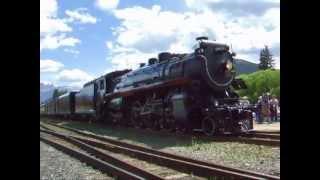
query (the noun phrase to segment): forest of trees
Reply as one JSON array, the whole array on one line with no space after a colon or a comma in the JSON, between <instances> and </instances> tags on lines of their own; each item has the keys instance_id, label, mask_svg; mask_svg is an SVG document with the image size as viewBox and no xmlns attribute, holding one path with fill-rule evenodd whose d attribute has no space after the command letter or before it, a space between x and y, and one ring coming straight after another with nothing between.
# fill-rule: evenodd
<instances>
[{"instance_id":1,"label":"forest of trees","mask_svg":"<svg viewBox=\"0 0 320 180\"><path fill-rule=\"evenodd\" d=\"M278 70L274 69L274 61L273 56L270 50L269 50L268 46L265 46L260 52L260 56L258 68L260 70L250 74L242 74L237 77L240 78L244 80L248 88L247 89L239 90L238 92L241 97L247 96L252 103L256 102L259 96L260 96L264 93L265 93L269 92L271 95L275 95L279 100L280 98L280 70Z\"/></svg>"},{"instance_id":2,"label":"forest of trees","mask_svg":"<svg viewBox=\"0 0 320 180\"><path fill-rule=\"evenodd\" d=\"M243 74L238 76L238 78L242 78L245 82L248 87L247 89L239 90L238 92L241 97L246 96L249 98L250 102L256 102L259 96L261 96L263 92L264 93L268 92L272 95L276 95L279 100L280 96L280 70L269 69L267 70L262 70L249 74Z\"/></svg>"}]
</instances>

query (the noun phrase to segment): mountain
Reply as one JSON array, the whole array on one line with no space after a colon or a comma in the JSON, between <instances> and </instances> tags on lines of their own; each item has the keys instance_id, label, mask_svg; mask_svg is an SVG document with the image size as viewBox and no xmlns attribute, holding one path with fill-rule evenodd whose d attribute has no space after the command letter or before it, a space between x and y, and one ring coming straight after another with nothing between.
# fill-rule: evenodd
<instances>
[{"instance_id":1,"label":"mountain","mask_svg":"<svg viewBox=\"0 0 320 180\"><path fill-rule=\"evenodd\" d=\"M51 97L52 97L53 92L55 88L52 84L48 84L42 83L40 81L40 103L50 98Z\"/></svg>"},{"instance_id":2,"label":"mountain","mask_svg":"<svg viewBox=\"0 0 320 180\"><path fill-rule=\"evenodd\" d=\"M47 84L43 83L40 82L40 103L45 101L46 100L51 98L55 89L58 89L60 91L66 91L79 90L79 88L70 86L59 86L57 87L51 84Z\"/></svg>"},{"instance_id":3,"label":"mountain","mask_svg":"<svg viewBox=\"0 0 320 180\"><path fill-rule=\"evenodd\" d=\"M252 73L258 71L258 64L250 62L245 60L239 59L235 59L235 63L237 72L237 75L242 74L247 74Z\"/></svg>"}]
</instances>

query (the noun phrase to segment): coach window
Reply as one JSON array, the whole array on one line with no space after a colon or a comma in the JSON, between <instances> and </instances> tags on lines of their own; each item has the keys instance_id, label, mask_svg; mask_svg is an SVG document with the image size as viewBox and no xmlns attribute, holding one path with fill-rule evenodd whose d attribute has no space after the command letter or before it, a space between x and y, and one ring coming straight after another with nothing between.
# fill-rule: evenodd
<instances>
[{"instance_id":1,"label":"coach window","mask_svg":"<svg viewBox=\"0 0 320 180\"><path fill-rule=\"evenodd\" d=\"M103 90L104 88L104 80L100 80L100 90Z\"/></svg>"}]
</instances>

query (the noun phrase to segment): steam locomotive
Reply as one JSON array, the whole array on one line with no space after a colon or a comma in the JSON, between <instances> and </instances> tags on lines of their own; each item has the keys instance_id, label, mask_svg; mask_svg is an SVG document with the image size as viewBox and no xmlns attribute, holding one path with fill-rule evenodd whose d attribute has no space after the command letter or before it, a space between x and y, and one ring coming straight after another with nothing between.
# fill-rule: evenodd
<instances>
[{"instance_id":1,"label":"steam locomotive","mask_svg":"<svg viewBox=\"0 0 320 180\"><path fill-rule=\"evenodd\" d=\"M142 128L149 128L157 130L162 129L173 131L177 131L189 132L196 129L201 130L207 135L210 136L221 133L236 133L247 132L253 128L253 123L252 112L249 107L241 106L240 99L235 90L246 87L243 81L235 78L234 53L230 51L229 46L208 40L208 37L198 37L196 45L194 47L194 52L187 54L176 54L165 52L158 54L158 58L153 58L149 59L148 64L140 64L140 68L133 70L129 70L115 71L102 76L85 84L81 90L69 92L57 98L49 100L40 107L42 114L52 116L61 116L71 118L89 118L107 123L117 124Z\"/></svg>"}]
</instances>

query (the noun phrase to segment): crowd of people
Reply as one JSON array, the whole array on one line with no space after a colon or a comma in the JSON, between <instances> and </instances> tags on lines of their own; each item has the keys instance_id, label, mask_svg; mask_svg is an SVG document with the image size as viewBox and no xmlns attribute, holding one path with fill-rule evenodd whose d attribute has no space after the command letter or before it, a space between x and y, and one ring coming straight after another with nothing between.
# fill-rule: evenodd
<instances>
[{"instance_id":1,"label":"crowd of people","mask_svg":"<svg viewBox=\"0 0 320 180\"><path fill-rule=\"evenodd\" d=\"M277 100L276 96L272 96L268 93L264 93L263 95L258 98L257 107L255 114L256 119L257 123L261 123L266 122L270 123L280 121L278 115L280 111L280 105L278 99Z\"/></svg>"}]
</instances>

